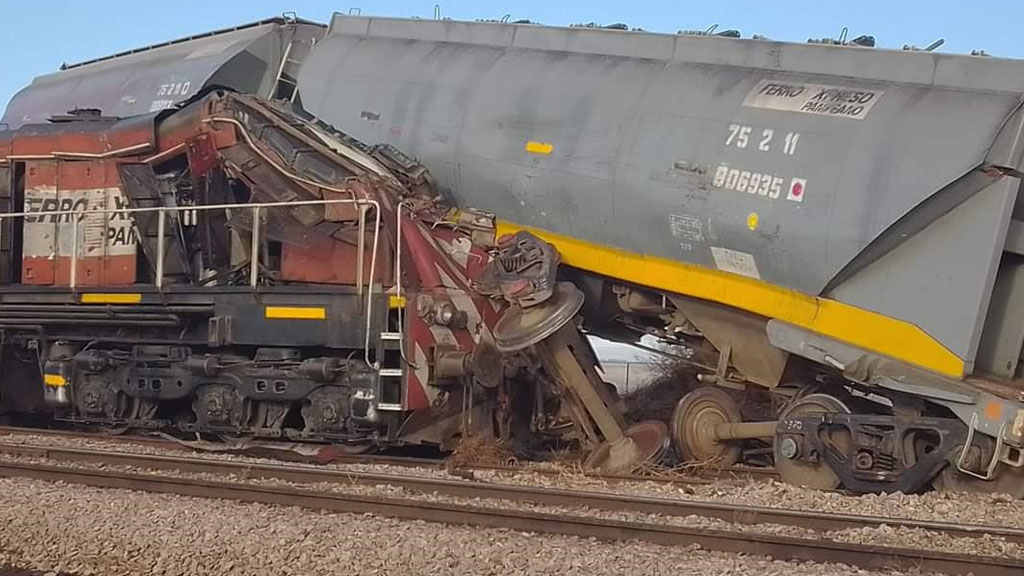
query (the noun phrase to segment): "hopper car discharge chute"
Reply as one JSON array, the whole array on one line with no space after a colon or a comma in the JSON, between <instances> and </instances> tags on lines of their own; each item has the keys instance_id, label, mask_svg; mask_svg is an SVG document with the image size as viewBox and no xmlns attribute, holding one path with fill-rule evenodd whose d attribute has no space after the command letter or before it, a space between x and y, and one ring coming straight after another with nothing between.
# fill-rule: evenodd
<instances>
[{"instance_id":1,"label":"hopper car discharge chute","mask_svg":"<svg viewBox=\"0 0 1024 576\"><path fill-rule=\"evenodd\" d=\"M867 492L951 488L1024 494L1024 282L1024 210L1019 207L1024 62L991 58L613 30L335 16L326 34L290 58L286 41L272 54L264 66L252 66L247 81L364 142L397 148L430 170L441 196L461 210L419 219L447 223L423 237L451 259L487 262L463 284L443 267L422 274L497 304L485 346L446 355L447 339L437 336L419 352L402 350L400 366L468 374L455 380L479 384L484 402L447 405L468 420L493 407L498 435L527 443L572 441L592 450L592 465L621 468L659 455L664 430L648 422L630 429L595 368L597 361L575 328L629 343L647 334L677 347L697 375L668 422L677 457L716 464L769 461L790 483ZM131 65L128 55L46 76L47 94L68 94L91 70ZM447 318L431 297L406 304L410 317ZM84 107L115 110L123 94L111 93L48 114ZM406 174L415 163L393 151L388 167ZM442 228L465 234L458 240L430 240ZM435 405L438 386L427 384L423 396ZM31 105L36 85L39 80L18 96ZM241 83L248 72L240 65L230 77ZM437 419L437 409L408 419ZM168 45L191 55L187 41Z\"/></svg>"}]
</instances>

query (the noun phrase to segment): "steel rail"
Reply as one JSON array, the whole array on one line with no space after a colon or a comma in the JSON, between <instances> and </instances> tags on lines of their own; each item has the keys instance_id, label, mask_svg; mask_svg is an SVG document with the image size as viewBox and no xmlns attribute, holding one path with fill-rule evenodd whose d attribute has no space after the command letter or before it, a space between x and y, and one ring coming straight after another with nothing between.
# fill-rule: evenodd
<instances>
[{"instance_id":1,"label":"steel rail","mask_svg":"<svg viewBox=\"0 0 1024 576\"><path fill-rule=\"evenodd\" d=\"M170 449L185 448L182 444L153 436L101 433L71 430L17 426L0 426L0 436L7 435L23 435L47 437L58 437L73 438L108 443L120 443L127 444L132 443L153 445Z\"/></svg>"},{"instance_id":2,"label":"steel rail","mask_svg":"<svg viewBox=\"0 0 1024 576\"><path fill-rule=\"evenodd\" d=\"M765 555L778 559L849 564L867 569L915 569L952 574L984 574L988 576L1016 576L1024 572L1024 560L1018 559L975 556L937 551L842 543L750 532L739 532L584 517L430 502L421 500L319 492L311 490L181 478L57 466L0 461L0 476L64 482L101 488L112 488L276 505L293 506L344 513L371 514L403 519L507 529L527 532L566 535L610 541L636 540L670 546L699 546L705 549L733 553Z\"/></svg>"},{"instance_id":3,"label":"steel rail","mask_svg":"<svg viewBox=\"0 0 1024 576\"><path fill-rule=\"evenodd\" d=\"M304 484L323 483L371 486L392 486L419 493L471 498L502 500L565 507L583 507L596 510L637 512L681 517L696 516L718 519L737 524L774 524L799 527L819 531L888 527L933 531L957 538L992 536L1024 546L1024 530L1006 527L810 511L684 499L650 497L602 492L401 475L326 469L312 466L257 464L201 458L133 454L105 451L4 444L0 441L0 454L16 456L43 458L56 462L139 467L165 471L170 470L186 473L229 474L248 479L272 479Z\"/></svg>"},{"instance_id":4,"label":"steel rail","mask_svg":"<svg viewBox=\"0 0 1024 576\"><path fill-rule=\"evenodd\" d=\"M760 479L777 478L777 474L773 469L747 466L731 466L719 468L694 468L685 472L693 476L670 474L661 476L646 474L604 474L581 472L584 477L611 483L632 482L652 482L666 484L693 485L708 485L724 479ZM189 445L186 441L178 442L149 436L127 435L112 435L92 432L69 430L0 426L0 434L18 434L48 436L60 436L114 443L140 443L161 446L177 451L185 450L204 451ZM414 468L440 468L446 465L443 459L373 454L342 454L333 455L326 463L349 464L367 464ZM544 468L528 468L517 465L486 464L459 465L458 470L470 471L492 471L512 474L527 473L553 477L565 474L564 470ZM224 451L225 454L250 455L261 452L261 447L255 446L245 450L248 454L236 451ZM260 454L252 457L264 457L272 459L287 460L279 456L264 456ZM308 461L314 461L315 457L309 457Z\"/></svg>"}]
</instances>

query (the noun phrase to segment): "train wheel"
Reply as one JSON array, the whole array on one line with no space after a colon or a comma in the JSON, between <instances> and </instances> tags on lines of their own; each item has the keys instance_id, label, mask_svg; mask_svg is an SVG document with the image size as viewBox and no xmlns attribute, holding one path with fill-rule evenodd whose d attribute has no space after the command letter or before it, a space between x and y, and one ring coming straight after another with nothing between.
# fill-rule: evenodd
<instances>
[{"instance_id":1,"label":"train wheel","mask_svg":"<svg viewBox=\"0 0 1024 576\"><path fill-rule=\"evenodd\" d=\"M715 425L740 422L742 418L737 404L729 394L720 388L710 387L702 387L689 392L677 404L671 419L671 438L676 451L683 460L690 462L712 463L721 466L732 466L738 462L742 453L739 444L719 441L715 433Z\"/></svg>"},{"instance_id":2,"label":"train wheel","mask_svg":"<svg viewBox=\"0 0 1024 576\"><path fill-rule=\"evenodd\" d=\"M799 451L811 449L804 442L800 442L794 437L783 434L776 434L774 445L775 466L782 480L788 483L823 490L832 490L838 488L841 483L839 477L823 459L821 455L814 454L804 455ZM788 417L818 414L849 414L850 410L842 401L832 395L817 393L796 400L780 415L780 420L784 420ZM819 432L828 436L824 440L842 453L849 453L852 443L849 430L839 427Z\"/></svg>"},{"instance_id":3,"label":"train wheel","mask_svg":"<svg viewBox=\"0 0 1024 576\"><path fill-rule=\"evenodd\" d=\"M140 408L140 404L145 401L140 399L127 396L119 392L116 394L121 394L126 402L118 402L116 407L117 413L113 414L109 412L107 414L114 424L102 426L109 435L120 435L125 433L132 428L130 422L139 418ZM129 422L129 425L120 425L119 422Z\"/></svg>"},{"instance_id":4,"label":"train wheel","mask_svg":"<svg viewBox=\"0 0 1024 576\"><path fill-rule=\"evenodd\" d=\"M133 417L136 404L133 398L111 385L97 380L82 386L76 398L76 405L87 414L94 418L105 417L108 424L120 424Z\"/></svg>"},{"instance_id":5,"label":"train wheel","mask_svg":"<svg viewBox=\"0 0 1024 576\"><path fill-rule=\"evenodd\" d=\"M663 422L651 420L635 424L623 431L625 443L633 444L629 448L633 455L625 469L617 464L622 462L614 456L617 447L606 441L598 445L586 458L583 463L584 469L595 471L599 473L612 473L631 472L649 463L655 463L660 460L667 450L669 445L669 437L667 428Z\"/></svg>"}]
</instances>

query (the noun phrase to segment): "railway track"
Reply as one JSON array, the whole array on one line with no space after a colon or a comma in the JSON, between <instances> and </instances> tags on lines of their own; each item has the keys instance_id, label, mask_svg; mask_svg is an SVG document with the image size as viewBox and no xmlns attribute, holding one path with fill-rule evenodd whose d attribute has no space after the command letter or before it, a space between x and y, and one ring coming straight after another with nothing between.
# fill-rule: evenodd
<instances>
[{"instance_id":1,"label":"railway track","mask_svg":"<svg viewBox=\"0 0 1024 576\"><path fill-rule=\"evenodd\" d=\"M159 474L168 471L224 475L254 479L276 479L298 484L333 483L348 485L390 485L418 493L602 510L624 510L672 516L696 515L741 524L781 524L823 531L888 526L927 530L954 537L993 536L1024 545L1024 530L996 527L763 508L684 500L651 498L602 493L497 484L473 481L331 470L299 465L250 464L198 458L129 454L106 451L0 444L0 455L27 457L37 461L0 460L0 476L21 477L81 484L104 488L123 488L191 496L286 505L341 512L378 514L397 518L492 527L611 540L639 540L665 545L697 545L709 550L766 555L781 559L822 562L840 562L864 568L910 568L954 574L982 574L999 576L1024 573L1024 560L966 555L937 551L843 543L827 540L790 537L751 531L734 531L609 519L600 517L550 513L441 502L252 483L220 481ZM133 471L105 470L80 465L131 466ZM133 469L148 469L153 473L139 473Z\"/></svg>"},{"instance_id":2,"label":"railway track","mask_svg":"<svg viewBox=\"0 0 1024 576\"><path fill-rule=\"evenodd\" d=\"M708 484L723 480L761 480L778 478L777 472L769 468L746 466L690 468L682 472L666 469L651 468L641 473L627 474L601 474L578 472L585 476L608 482L651 482L686 485ZM114 435L101 433L60 429L52 429L0 426L0 436L8 434L59 437L114 443L127 443L142 444L171 451L203 451L188 442L170 440L164 437L140 435ZM306 462L379 465L412 468L436 468L445 466L445 461L440 459L380 454L354 454L334 453L327 461L311 456L303 458ZM478 463L470 465L460 465L459 469L469 473L476 471L489 471L511 473L527 472L543 476L555 477L565 474L565 469L511 465ZM283 451L273 452L255 450L253 455L281 459Z\"/></svg>"}]
</instances>

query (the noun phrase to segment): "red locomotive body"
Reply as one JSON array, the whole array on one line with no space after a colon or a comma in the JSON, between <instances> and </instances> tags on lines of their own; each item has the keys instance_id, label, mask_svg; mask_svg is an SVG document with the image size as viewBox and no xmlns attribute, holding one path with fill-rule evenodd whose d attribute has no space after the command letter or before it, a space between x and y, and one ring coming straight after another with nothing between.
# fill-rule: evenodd
<instances>
[{"instance_id":1,"label":"red locomotive body","mask_svg":"<svg viewBox=\"0 0 1024 576\"><path fill-rule=\"evenodd\" d=\"M54 408L59 418L80 422L218 431L365 446L402 442L404 436L444 446L459 430L459 418L410 417L418 412L460 415L468 360L481 341L486 342L504 304L475 292L472 286L490 259L485 247L471 242L471 231L487 233L491 221L484 215L449 223L450 211L437 196L427 172L393 148L369 148L257 98L215 92L181 108L129 119L107 118L84 111L47 125L30 125L0 135L0 178L7 185L2 218L4 286L0 290L0 327L8 344L32 351L44 368L35 404Z\"/></svg>"}]
</instances>

